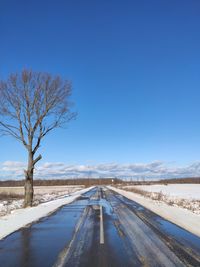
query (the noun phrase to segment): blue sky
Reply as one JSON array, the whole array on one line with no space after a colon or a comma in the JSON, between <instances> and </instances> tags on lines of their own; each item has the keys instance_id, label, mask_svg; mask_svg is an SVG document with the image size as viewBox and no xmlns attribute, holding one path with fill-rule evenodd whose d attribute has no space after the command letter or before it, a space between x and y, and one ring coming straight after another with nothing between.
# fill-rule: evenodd
<instances>
[{"instance_id":1,"label":"blue sky","mask_svg":"<svg viewBox=\"0 0 200 267\"><path fill-rule=\"evenodd\" d=\"M98 166L102 164L107 166L114 163L124 166L123 164L150 164L154 162L161 162L170 168L177 166L184 168L200 161L200 77L199 73L200 67L200 2L196 0L166 0L124 1L120 0L100 1L41 1L3 0L0 4L0 30L1 34L0 51L0 78L5 78L10 72L21 71L24 67L39 71L46 71L70 79L73 84L73 100L75 104L74 108L78 113L77 120L70 123L67 130L58 130L49 135L43 143L40 151L43 155L42 166L48 162L61 162L75 166ZM0 154L1 170L6 162L26 162L26 151L18 142L7 137L2 137L0 141L1 152ZM197 170L194 175L200 174Z\"/></svg>"}]
</instances>

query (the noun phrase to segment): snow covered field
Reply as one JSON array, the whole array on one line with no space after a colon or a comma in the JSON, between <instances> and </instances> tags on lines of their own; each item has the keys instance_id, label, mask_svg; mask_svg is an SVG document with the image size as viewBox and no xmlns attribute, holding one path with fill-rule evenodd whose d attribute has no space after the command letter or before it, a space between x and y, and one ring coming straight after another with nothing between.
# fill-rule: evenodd
<instances>
[{"instance_id":1,"label":"snow covered field","mask_svg":"<svg viewBox=\"0 0 200 267\"><path fill-rule=\"evenodd\" d=\"M92 189L92 187L84 189L75 192L68 196L57 199L40 204L37 206L24 209L19 209L12 211L12 213L5 216L0 217L0 239L4 238L5 237L15 231L37 220L50 214L56 210L60 207L69 203L70 203L76 199L82 194Z\"/></svg>"},{"instance_id":2,"label":"snow covered field","mask_svg":"<svg viewBox=\"0 0 200 267\"><path fill-rule=\"evenodd\" d=\"M80 185L78 186L35 186L34 189L34 205L38 205L39 203L43 203L52 200L60 198L73 193L84 188L85 187ZM0 200L0 216L3 216L10 213L14 210L17 209L22 208L23 204L24 187L0 187L0 194L8 195L4 198L3 196ZM17 199L13 199L9 197L9 194L13 194L17 195Z\"/></svg>"},{"instance_id":3,"label":"snow covered field","mask_svg":"<svg viewBox=\"0 0 200 267\"><path fill-rule=\"evenodd\" d=\"M162 185L156 184L158 185L152 185L130 186L123 186L119 188L136 193L142 195L147 198L149 198L155 201L163 202L171 206L176 206L182 208L187 209L193 212L193 213L200 214L200 184L176 184Z\"/></svg>"},{"instance_id":4,"label":"snow covered field","mask_svg":"<svg viewBox=\"0 0 200 267\"><path fill-rule=\"evenodd\" d=\"M178 206L171 206L162 201L156 201L152 199L143 196L143 195L132 192L126 191L118 188L112 187L110 186L109 188L138 203L142 205L148 209L152 211L166 219L178 225L183 228L200 237L200 214L196 214L190 211L191 210L184 209Z\"/></svg>"},{"instance_id":5,"label":"snow covered field","mask_svg":"<svg viewBox=\"0 0 200 267\"><path fill-rule=\"evenodd\" d=\"M159 185L148 185L136 186L136 188L150 192L157 192L157 193L161 192L165 195L171 196L172 197L176 197L186 199L195 199L200 200L200 184L175 184L161 185L157 184Z\"/></svg>"}]
</instances>

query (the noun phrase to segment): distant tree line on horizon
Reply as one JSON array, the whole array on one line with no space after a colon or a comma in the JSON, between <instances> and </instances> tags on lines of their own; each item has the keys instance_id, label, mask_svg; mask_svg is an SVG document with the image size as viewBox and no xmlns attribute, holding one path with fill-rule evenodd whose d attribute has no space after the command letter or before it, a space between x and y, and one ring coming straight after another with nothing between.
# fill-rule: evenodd
<instances>
[{"instance_id":1,"label":"distant tree line on horizon","mask_svg":"<svg viewBox=\"0 0 200 267\"><path fill-rule=\"evenodd\" d=\"M126 181L122 179L116 178L81 178L61 179L57 179L41 180L43 179L34 180L34 186L50 186L79 185L83 185L87 187L89 186L98 185L115 185L120 184L135 185L139 185L146 184L144 185L157 184L177 184L175 183L184 184L200 184L200 177L191 177L187 178L179 178L165 179L154 181ZM0 185L1 187L12 186L24 186L24 180L6 180L4 181L0 181Z\"/></svg>"},{"instance_id":2,"label":"distant tree line on horizon","mask_svg":"<svg viewBox=\"0 0 200 267\"><path fill-rule=\"evenodd\" d=\"M186 183L190 183L199 184L200 182L200 177L190 177L188 178L177 178L167 179L161 180L158 182L163 183L181 183L185 184Z\"/></svg>"},{"instance_id":3,"label":"distant tree line on horizon","mask_svg":"<svg viewBox=\"0 0 200 267\"><path fill-rule=\"evenodd\" d=\"M39 180L34 180L34 186L52 186L71 185L82 185L86 186L99 185L118 184L124 182L120 179L114 178L77 178L73 179L55 179L45 180L37 179ZM3 187L10 186L24 186L24 180L7 180L3 181L0 181L0 186L5 186Z\"/></svg>"},{"instance_id":4,"label":"distant tree line on horizon","mask_svg":"<svg viewBox=\"0 0 200 267\"><path fill-rule=\"evenodd\" d=\"M199 184L200 182L200 177L189 177L185 178L172 178L156 180L152 180L134 181L127 182L126 180L126 184L140 185L144 185L161 184Z\"/></svg>"}]
</instances>

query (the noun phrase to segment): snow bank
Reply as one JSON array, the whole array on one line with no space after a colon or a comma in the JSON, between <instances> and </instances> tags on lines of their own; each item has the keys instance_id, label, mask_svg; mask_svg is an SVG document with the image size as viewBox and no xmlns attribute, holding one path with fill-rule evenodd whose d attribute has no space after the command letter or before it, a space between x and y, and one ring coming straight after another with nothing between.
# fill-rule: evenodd
<instances>
[{"instance_id":1,"label":"snow bank","mask_svg":"<svg viewBox=\"0 0 200 267\"><path fill-rule=\"evenodd\" d=\"M148 199L138 194L137 194L113 187L109 186L108 188L113 190L126 197L138 203L157 214L166 219L176 224L194 234L200 237L200 215L195 214L188 210L183 209L178 207L170 206L162 202L157 202L152 200L148 198Z\"/></svg>"},{"instance_id":2,"label":"snow bank","mask_svg":"<svg viewBox=\"0 0 200 267\"><path fill-rule=\"evenodd\" d=\"M94 187L90 187L90 188L83 189L74 193L70 196L65 197L65 198L53 200L45 203L43 203L35 207L32 207L24 209L19 209L12 212L13 213L2 217L0 217L0 239L1 239L5 237L15 231L21 228L50 214L60 207L62 206L70 203L76 199L82 194L92 189Z\"/></svg>"}]
</instances>

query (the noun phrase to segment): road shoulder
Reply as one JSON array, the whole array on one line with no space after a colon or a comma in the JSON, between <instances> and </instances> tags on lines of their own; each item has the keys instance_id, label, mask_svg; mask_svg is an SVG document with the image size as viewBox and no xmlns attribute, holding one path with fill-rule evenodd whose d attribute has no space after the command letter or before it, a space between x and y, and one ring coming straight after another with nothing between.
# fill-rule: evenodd
<instances>
[{"instance_id":1,"label":"road shoulder","mask_svg":"<svg viewBox=\"0 0 200 267\"><path fill-rule=\"evenodd\" d=\"M110 186L108 186L108 188L138 203L148 209L164 218L169 221L200 237L200 215L195 214L190 211L178 207L170 206L164 203L158 202L156 202L152 200L131 192L127 192L127 191Z\"/></svg>"}]
</instances>

